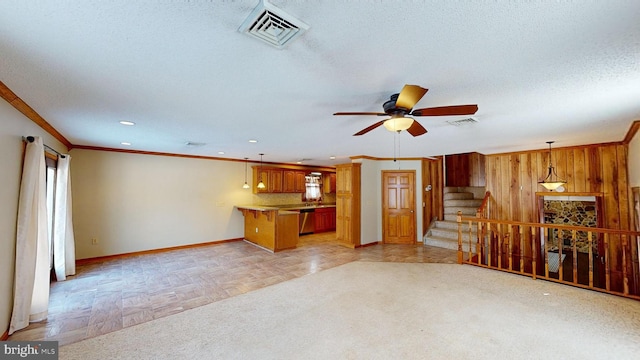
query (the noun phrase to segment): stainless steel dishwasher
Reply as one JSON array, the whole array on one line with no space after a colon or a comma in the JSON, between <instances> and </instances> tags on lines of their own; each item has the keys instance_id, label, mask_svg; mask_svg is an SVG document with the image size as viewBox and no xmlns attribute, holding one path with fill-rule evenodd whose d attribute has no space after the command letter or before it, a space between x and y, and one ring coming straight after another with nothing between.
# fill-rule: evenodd
<instances>
[{"instance_id":1,"label":"stainless steel dishwasher","mask_svg":"<svg viewBox=\"0 0 640 360\"><path fill-rule=\"evenodd\" d=\"M314 232L315 222L314 209L301 209L299 216L299 235L305 234L309 234Z\"/></svg>"}]
</instances>

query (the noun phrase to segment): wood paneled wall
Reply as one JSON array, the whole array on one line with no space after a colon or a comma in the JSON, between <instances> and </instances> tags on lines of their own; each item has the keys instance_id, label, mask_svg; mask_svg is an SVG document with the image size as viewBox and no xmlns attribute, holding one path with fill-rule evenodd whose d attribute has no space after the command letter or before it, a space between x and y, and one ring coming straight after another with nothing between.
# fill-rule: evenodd
<instances>
[{"instance_id":1,"label":"wood paneled wall","mask_svg":"<svg viewBox=\"0 0 640 360\"><path fill-rule=\"evenodd\" d=\"M567 180L566 192L586 192L603 193L605 218L604 227L612 229L631 230L631 221L630 196L628 187L627 164L628 145L616 143L552 149L552 162L559 178ZM536 192L547 191L537 183L547 175L549 162L549 150L540 150L527 152L486 155L486 189L491 192L489 217L500 220L508 220L528 222L539 222L538 216Z\"/></svg>"},{"instance_id":2,"label":"wood paneled wall","mask_svg":"<svg viewBox=\"0 0 640 360\"><path fill-rule=\"evenodd\" d=\"M422 196L419 196L424 204L423 211L423 236L425 235L433 218L436 217L440 220L443 220L443 179L443 161L441 156L436 159L422 159ZM431 191L425 191L425 188L429 185L431 185Z\"/></svg>"},{"instance_id":3,"label":"wood paneled wall","mask_svg":"<svg viewBox=\"0 0 640 360\"><path fill-rule=\"evenodd\" d=\"M459 187L474 186L486 186L485 177L485 155L474 152L473 153L469 153L449 155L446 156L446 186L455 186Z\"/></svg>"}]
</instances>

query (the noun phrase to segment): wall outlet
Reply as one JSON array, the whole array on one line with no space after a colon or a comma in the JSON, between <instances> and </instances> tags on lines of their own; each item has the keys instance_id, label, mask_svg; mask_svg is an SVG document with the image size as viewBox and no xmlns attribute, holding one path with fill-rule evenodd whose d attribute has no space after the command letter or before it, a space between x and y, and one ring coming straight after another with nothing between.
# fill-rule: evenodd
<instances>
[{"instance_id":1,"label":"wall outlet","mask_svg":"<svg viewBox=\"0 0 640 360\"><path fill-rule=\"evenodd\" d=\"M255 230L256 233L258 233L258 227L256 227Z\"/></svg>"},{"instance_id":2,"label":"wall outlet","mask_svg":"<svg viewBox=\"0 0 640 360\"><path fill-rule=\"evenodd\" d=\"M92 238L91 241L92 245L97 245L98 243L98 239L96 238Z\"/></svg>"}]
</instances>

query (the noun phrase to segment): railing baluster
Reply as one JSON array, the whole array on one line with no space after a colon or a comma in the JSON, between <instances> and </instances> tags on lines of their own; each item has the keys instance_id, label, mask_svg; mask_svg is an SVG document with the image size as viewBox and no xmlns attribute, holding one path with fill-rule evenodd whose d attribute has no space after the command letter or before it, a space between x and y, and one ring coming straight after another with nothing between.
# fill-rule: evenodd
<instances>
[{"instance_id":1,"label":"railing baluster","mask_svg":"<svg viewBox=\"0 0 640 360\"><path fill-rule=\"evenodd\" d=\"M469 221L468 238L468 261L471 262L472 262L473 257L472 246L471 248L472 241L471 222L472 221Z\"/></svg>"},{"instance_id":2,"label":"railing baluster","mask_svg":"<svg viewBox=\"0 0 640 360\"><path fill-rule=\"evenodd\" d=\"M485 223L486 239L488 243L487 250L488 255L487 256L487 264L490 268L492 265L492 257L493 253L491 243L492 245L491 229L490 224L491 223L487 222Z\"/></svg>"},{"instance_id":3,"label":"railing baluster","mask_svg":"<svg viewBox=\"0 0 640 360\"><path fill-rule=\"evenodd\" d=\"M577 284L578 282L578 271L577 266L578 268L577 247L577 234L576 230L572 230L572 235L573 255L573 283Z\"/></svg>"},{"instance_id":4,"label":"railing baluster","mask_svg":"<svg viewBox=\"0 0 640 360\"><path fill-rule=\"evenodd\" d=\"M536 278L537 272L537 249L536 244L538 241L536 234L536 228L532 226L529 228L531 229L532 249L532 277L535 281Z\"/></svg>"},{"instance_id":5,"label":"railing baluster","mask_svg":"<svg viewBox=\"0 0 640 360\"><path fill-rule=\"evenodd\" d=\"M592 238L593 233L590 231L588 232L589 260L589 287L593 288L593 236Z\"/></svg>"},{"instance_id":6,"label":"railing baluster","mask_svg":"<svg viewBox=\"0 0 640 360\"><path fill-rule=\"evenodd\" d=\"M501 269L502 267L502 224L496 224L497 231L498 247L498 268Z\"/></svg>"},{"instance_id":7,"label":"railing baluster","mask_svg":"<svg viewBox=\"0 0 640 360\"><path fill-rule=\"evenodd\" d=\"M630 294L629 293L629 283L627 275L627 257L626 253L627 245L627 237L623 234L621 234L622 252L622 261L623 283L623 293L626 295Z\"/></svg>"},{"instance_id":8,"label":"railing baluster","mask_svg":"<svg viewBox=\"0 0 640 360\"><path fill-rule=\"evenodd\" d=\"M509 270L513 270L513 227L512 225L508 225L509 230L507 235L509 240L508 244L509 260Z\"/></svg>"},{"instance_id":9,"label":"railing baluster","mask_svg":"<svg viewBox=\"0 0 640 360\"><path fill-rule=\"evenodd\" d=\"M563 245L564 247L562 236L563 236L563 232L559 229L558 228L556 234L557 234L558 256L558 279L563 282L563 262L562 257L563 251Z\"/></svg>"},{"instance_id":10,"label":"railing baluster","mask_svg":"<svg viewBox=\"0 0 640 360\"><path fill-rule=\"evenodd\" d=\"M463 262L462 240L462 215L461 211L458 211L456 220L458 225L458 258L457 260L458 264L462 264Z\"/></svg>"},{"instance_id":11,"label":"railing baluster","mask_svg":"<svg viewBox=\"0 0 640 360\"><path fill-rule=\"evenodd\" d=\"M610 273L609 252L609 234L605 232L604 236L605 264L604 263L605 269L605 274L606 290L610 292Z\"/></svg>"},{"instance_id":12,"label":"railing baluster","mask_svg":"<svg viewBox=\"0 0 640 360\"><path fill-rule=\"evenodd\" d=\"M478 259L477 263L479 264L477 265L482 265L482 261L483 255L484 250L481 244L481 240L480 238L481 234L481 230L478 222L476 229L476 252ZM472 225L470 221L470 226Z\"/></svg>"},{"instance_id":13,"label":"railing baluster","mask_svg":"<svg viewBox=\"0 0 640 360\"><path fill-rule=\"evenodd\" d=\"M545 277L549 279L549 263L548 265L549 257L549 229L544 228L543 238L544 244L544 251L543 255L544 257Z\"/></svg>"}]
</instances>

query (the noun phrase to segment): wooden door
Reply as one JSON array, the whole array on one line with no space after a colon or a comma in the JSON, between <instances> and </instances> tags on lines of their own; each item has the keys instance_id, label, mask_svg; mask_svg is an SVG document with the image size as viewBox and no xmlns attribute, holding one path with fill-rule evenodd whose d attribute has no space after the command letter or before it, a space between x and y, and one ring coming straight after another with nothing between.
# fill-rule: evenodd
<instances>
[{"instance_id":1,"label":"wooden door","mask_svg":"<svg viewBox=\"0 0 640 360\"><path fill-rule=\"evenodd\" d=\"M415 171L382 171L383 203L383 243L406 244L412 244L416 243L415 208Z\"/></svg>"}]
</instances>

